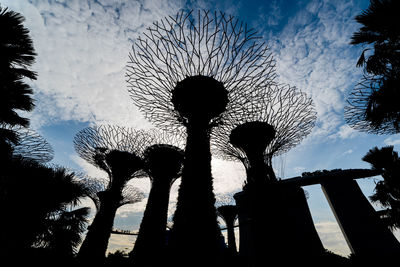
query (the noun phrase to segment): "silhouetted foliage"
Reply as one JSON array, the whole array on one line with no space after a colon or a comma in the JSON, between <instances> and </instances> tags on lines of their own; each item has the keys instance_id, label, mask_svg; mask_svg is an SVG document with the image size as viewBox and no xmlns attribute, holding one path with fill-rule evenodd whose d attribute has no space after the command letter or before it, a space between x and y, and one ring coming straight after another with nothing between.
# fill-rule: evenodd
<instances>
[{"instance_id":1,"label":"silhouetted foliage","mask_svg":"<svg viewBox=\"0 0 400 267\"><path fill-rule=\"evenodd\" d=\"M377 182L374 193L370 198L372 201L378 203L384 207L391 208L382 213L383 219L391 229L400 228L400 159L397 152L393 151L393 146L379 148L375 147L368 152L362 159L364 161L370 163L373 169L381 170L382 172L383 181Z\"/></svg>"},{"instance_id":2,"label":"silhouetted foliage","mask_svg":"<svg viewBox=\"0 0 400 267\"><path fill-rule=\"evenodd\" d=\"M146 145L149 141L144 131L136 131L129 128L107 125L86 128L77 133L74 139L75 150L82 158L106 172L109 180L104 191L97 192L97 197L92 196L98 208L97 212L78 254L80 260L84 262L93 261L102 262L104 259L116 212L121 205L131 202L137 202L142 199L142 195L136 190L132 191L136 195L127 202L126 195L124 191L129 180L135 177L140 177L144 175L143 168L143 163L141 156Z\"/></svg>"},{"instance_id":3,"label":"silhouetted foliage","mask_svg":"<svg viewBox=\"0 0 400 267\"><path fill-rule=\"evenodd\" d=\"M0 174L0 206L3 216L0 222L1 240L1 252L8 256L26 252L33 246L40 247L45 247L55 253L60 252L59 245L63 244L63 253L73 252L76 246L79 242L79 236L81 233L81 227L72 228L73 224L70 224L71 228L61 231L60 224L64 224L69 209L74 206L79 204L79 200L89 194L89 190L85 186L75 179L75 174L61 167L49 167L28 159L16 158L10 160L7 166L3 168ZM73 217L74 224L82 225L85 222L83 214Z\"/></svg>"},{"instance_id":4,"label":"silhouetted foliage","mask_svg":"<svg viewBox=\"0 0 400 267\"><path fill-rule=\"evenodd\" d=\"M367 73L378 75L386 75L399 66L400 61L399 54L400 30L398 27L398 13L400 10L400 5L398 1L394 0L371 0L369 7L360 14L355 17L355 20L363 26L358 31L354 33L351 39L351 44L355 45L360 44L373 45L373 48L371 47L364 49L357 63L358 68L364 66ZM365 53L370 50L374 50L370 56L366 57Z\"/></svg>"},{"instance_id":5,"label":"silhouetted foliage","mask_svg":"<svg viewBox=\"0 0 400 267\"><path fill-rule=\"evenodd\" d=\"M399 1L393 0L371 0L370 6L355 18L362 26L359 30L353 34L351 44L355 45L362 44L368 46L363 51L357 63L358 67L364 67L364 76L362 80L350 94L348 101L349 105L345 108L345 118L348 124L355 129L377 134L391 134L400 132L400 109L397 101L400 97L399 89L400 83L400 31L398 25L398 15L400 11L400 5ZM365 56L367 51L373 51L369 56Z\"/></svg>"},{"instance_id":6,"label":"silhouetted foliage","mask_svg":"<svg viewBox=\"0 0 400 267\"><path fill-rule=\"evenodd\" d=\"M27 111L31 111L34 106L33 100L31 96L33 92L30 86L22 80L25 78L36 79L36 73L28 69L33 64L36 55L31 38L30 39L28 29L23 26L24 17L19 13L0 7L0 24L2 28L0 39L0 148L3 153L10 143L14 143L17 139L15 132L5 126L22 126L27 127L29 124L29 119L21 117L17 112L18 110Z\"/></svg>"},{"instance_id":7,"label":"silhouetted foliage","mask_svg":"<svg viewBox=\"0 0 400 267\"><path fill-rule=\"evenodd\" d=\"M160 132L158 133L154 131L154 145L148 147L144 152L144 168L148 174L151 181L151 187L145 211L140 227L139 234L135 242L135 247L129 255L138 266L153 266L158 263L159 259L165 257L166 249L166 233L170 188L175 181L181 174L182 166L184 158L184 151L178 147L171 144L177 144L180 142L166 142L169 138L164 134Z\"/></svg>"},{"instance_id":8,"label":"silhouetted foliage","mask_svg":"<svg viewBox=\"0 0 400 267\"><path fill-rule=\"evenodd\" d=\"M53 255L61 259L65 259L72 258L77 252L77 248L80 244L82 240L82 236L86 228L88 222L87 219L90 209L85 207L70 211L66 210L52 214L46 223L46 230L35 243L35 247L42 247L51 251Z\"/></svg>"}]
</instances>

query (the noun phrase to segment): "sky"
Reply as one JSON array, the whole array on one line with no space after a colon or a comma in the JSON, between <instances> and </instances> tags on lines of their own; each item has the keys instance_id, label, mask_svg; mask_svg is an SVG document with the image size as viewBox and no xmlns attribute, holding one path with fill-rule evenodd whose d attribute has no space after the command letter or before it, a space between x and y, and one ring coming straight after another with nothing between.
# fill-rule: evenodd
<instances>
[{"instance_id":1,"label":"sky","mask_svg":"<svg viewBox=\"0 0 400 267\"><path fill-rule=\"evenodd\" d=\"M262 1L250 0L188 1L146 0L119 1L115 0L70 0L66 1L46 0L0 0L0 4L22 14L26 19L24 24L29 30L37 53L36 62L32 67L38 74L37 81L28 81L33 86L36 109L27 115L31 120L31 127L41 134L53 147L55 156L52 162L78 171L83 171L93 177L106 177L104 173L83 160L74 151L73 138L78 131L90 125L106 123L143 129L152 127L133 103L128 93L125 75L129 52L136 39L154 22L183 10L203 9L221 11L235 16L257 31L268 45L275 60L279 82L287 83L300 89L313 99L317 113L317 120L313 131L297 146L285 154L274 159L274 168L277 176L283 179L298 176L303 172L325 169L370 168L361 159L373 146L394 145L396 151L400 150L400 135L372 135L353 130L345 123L343 115L347 95L360 79L362 74L356 63L363 47L349 45L350 37L359 27L353 18L369 5L369 0L284 0ZM308 203L317 229L325 248L342 255L349 255L349 250L319 185L304 187L309 195ZM213 158L214 191L217 195L231 194L240 191L245 179L244 169L241 164ZM119 208L114 227L125 230L138 230L147 199L140 203ZM133 241L132 237L112 235L108 250L131 249ZM380 177L357 181L367 196L372 194L375 183ZM148 194L150 186L148 179L135 180L131 182ZM170 214L173 213L179 181L172 187ZM83 205L91 205L89 201Z\"/></svg>"}]
</instances>

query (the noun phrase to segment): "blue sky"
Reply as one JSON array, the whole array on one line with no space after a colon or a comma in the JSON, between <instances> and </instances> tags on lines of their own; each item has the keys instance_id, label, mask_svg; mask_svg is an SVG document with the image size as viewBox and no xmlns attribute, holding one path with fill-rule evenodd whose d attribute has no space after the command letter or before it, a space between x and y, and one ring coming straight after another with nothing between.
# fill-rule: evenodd
<instances>
[{"instance_id":1,"label":"blue sky","mask_svg":"<svg viewBox=\"0 0 400 267\"><path fill-rule=\"evenodd\" d=\"M31 83L35 91L36 108L30 115L32 127L45 137L55 150L54 162L73 169L83 171L94 177L104 177L105 175L78 157L73 148L73 137L81 129L95 123L107 123L130 126L137 128L150 128L151 124L144 119L129 97L124 75L129 52L134 41L151 23L170 15L175 15L180 9L200 9L219 10L237 17L259 31L270 48L277 63L277 71L280 81L297 87L313 98L318 115L317 123L311 134L299 145L273 162L278 177L286 178L300 175L305 171L340 168L366 168L370 167L360 159L374 146L394 145L397 152L400 147L400 135L380 136L356 132L344 123L343 114L347 94L361 77L361 71L354 66L363 47L349 46L350 35L359 28L353 17L369 6L369 1L321 0L293 1L289 0L261 1L171 1L155 0L121 1L104 0L100 1L80 1L0 0L1 5L23 14L26 19L25 24L30 30L38 56L34 68L38 73L38 80ZM348 254L348 250L318 185L305 188L309 193L309 204L317 228L326 248L342 254ZM244 172L240 164L226 162L216 159L212 161L216 193L223 194L239 191L244 180ZM130 230L138 228L145 202L132 206L126 206L119 210L115 223L116 227ZM125 237L113 236L110 245L110 249L129 247L129 240ZM359 183L366 194L371 194L375 180L368 179ZM150 189L146 179L134 182L146 192ZM171 203L176 197L177 183L171 195Z\"/></svg>"}]
</instances>

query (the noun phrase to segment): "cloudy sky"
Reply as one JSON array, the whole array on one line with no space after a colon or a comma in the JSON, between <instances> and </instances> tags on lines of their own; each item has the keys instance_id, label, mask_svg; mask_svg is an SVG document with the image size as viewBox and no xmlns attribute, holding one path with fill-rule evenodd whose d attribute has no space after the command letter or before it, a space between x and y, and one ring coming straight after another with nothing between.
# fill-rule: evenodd
<instances>
[{"instance_id":1,"label":"cloudy sky","mask_svg":"<svg viewBox=\"0 0 400 267\"><path fill-rule=\"evenodd\" d=\"M285 178L297 176L306 171L340 168L369 168L368 164L360 160L373 146L394 145L397 152L400 147L400 135L378 136L354 131L344 123L343 112L347 95L360 78L361 71L354 66L362 48L349 45L350 35L359 28L353 17L368 6L369 0L316 0L226 1L106 0L0 0L1 5L23 14L26 19L25 26L29 29L38 55L33 69L38 72L38 79L31 83L35 91L36 108L30 115L31 125L51 143L56 153L53 162L77 170L82 170L94 177L102 177L106 175L78 157L73 148L73 137L79 130L96 123L108 123L143 128L152 127L134 105L128 94L125 76L128 55L135 40L154 22L181 10L200 9L218 10L235 16L257 30L267 43L276 61L279 81L298 87L313 99L318 115L317 123L311 134L299 145L284 155L275 159L274 166L278 177ZM349 251L319 186L305 187L309 195L309 204L317 229L326 248L346 256ZM240 164L213 159L214 186L216 194L229 194L240 191L244 178L244 171ZM115 227L126 230L138 230L146 200L139 204L121 208L115 221ZM113 236L110 243L110 250L129 248L133 238ZM366 195L371 194L376 178L358 181ZM133 183L145 191L149 191L149 182L144 179ZM172 204L176 197L177 183L171 195Z\"/></svg>"}]
</instances>

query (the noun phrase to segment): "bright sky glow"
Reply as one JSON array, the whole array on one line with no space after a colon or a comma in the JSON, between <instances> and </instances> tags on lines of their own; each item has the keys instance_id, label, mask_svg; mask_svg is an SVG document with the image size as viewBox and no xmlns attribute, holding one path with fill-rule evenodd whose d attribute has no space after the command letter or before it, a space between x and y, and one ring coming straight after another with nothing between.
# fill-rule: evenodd
<instances>
[{"instance_id":1,"label":"bright sky glow","mask_svg":"<svg viewBox=\"0 0 400 267\"><path fill-rule=\"evenodd\" d=\"M279 81L295 86L312 97L318 114L316 126L308 137L298 146L273 161L277 176L283 178L298 176L303 172L324 169L369 168L368 164L360 160L373 146L394 145L396 151L400 151L400 135L378 136L356 132L344 123L343 112L347 95L361 77L361 71L355 67L362 48L349 45L350 37L360 26L353 20L355 16L368 6L369 0L305 0L301 1L289 0L188 1L142 0L131 1L111 0L46 0L3 0L1 5L21 13L26 18L25 26L30 30L37 56L34 68L38 73L38 79L32 83L35 91L36 107L29 115L32 128L42 134L53 147L55 152L54 163L85 172L94 177L105 177L104 173L79 158L73 149L73 137L81 129L95 123L108 123L139 128L152 127L134 105L128 93L125 75L129 52L133 43L142 32L155 21L176 13L182 9L197 9L202 8L221 11L236 16L261 33L276 59ZM305 188L309 194L309 203L315 224L326 248L346 256L349 251L318 185ZM214 159L213 164L214 184L215 192L221 194L240 191L244 180L244 171L242 165ZM115 221L115 227L126 230L138 230L146 200L139 204L122 206ZM129 237L113 236L110 241L110 250L130 248L134 239ZM359 183L366 194L371 194L374 186L373 178ZM147 193L149 189L149 180L144 179L132 181ZM171 214L177 194L178 182L173 186Z\"/></svg>"}]
</instances>

